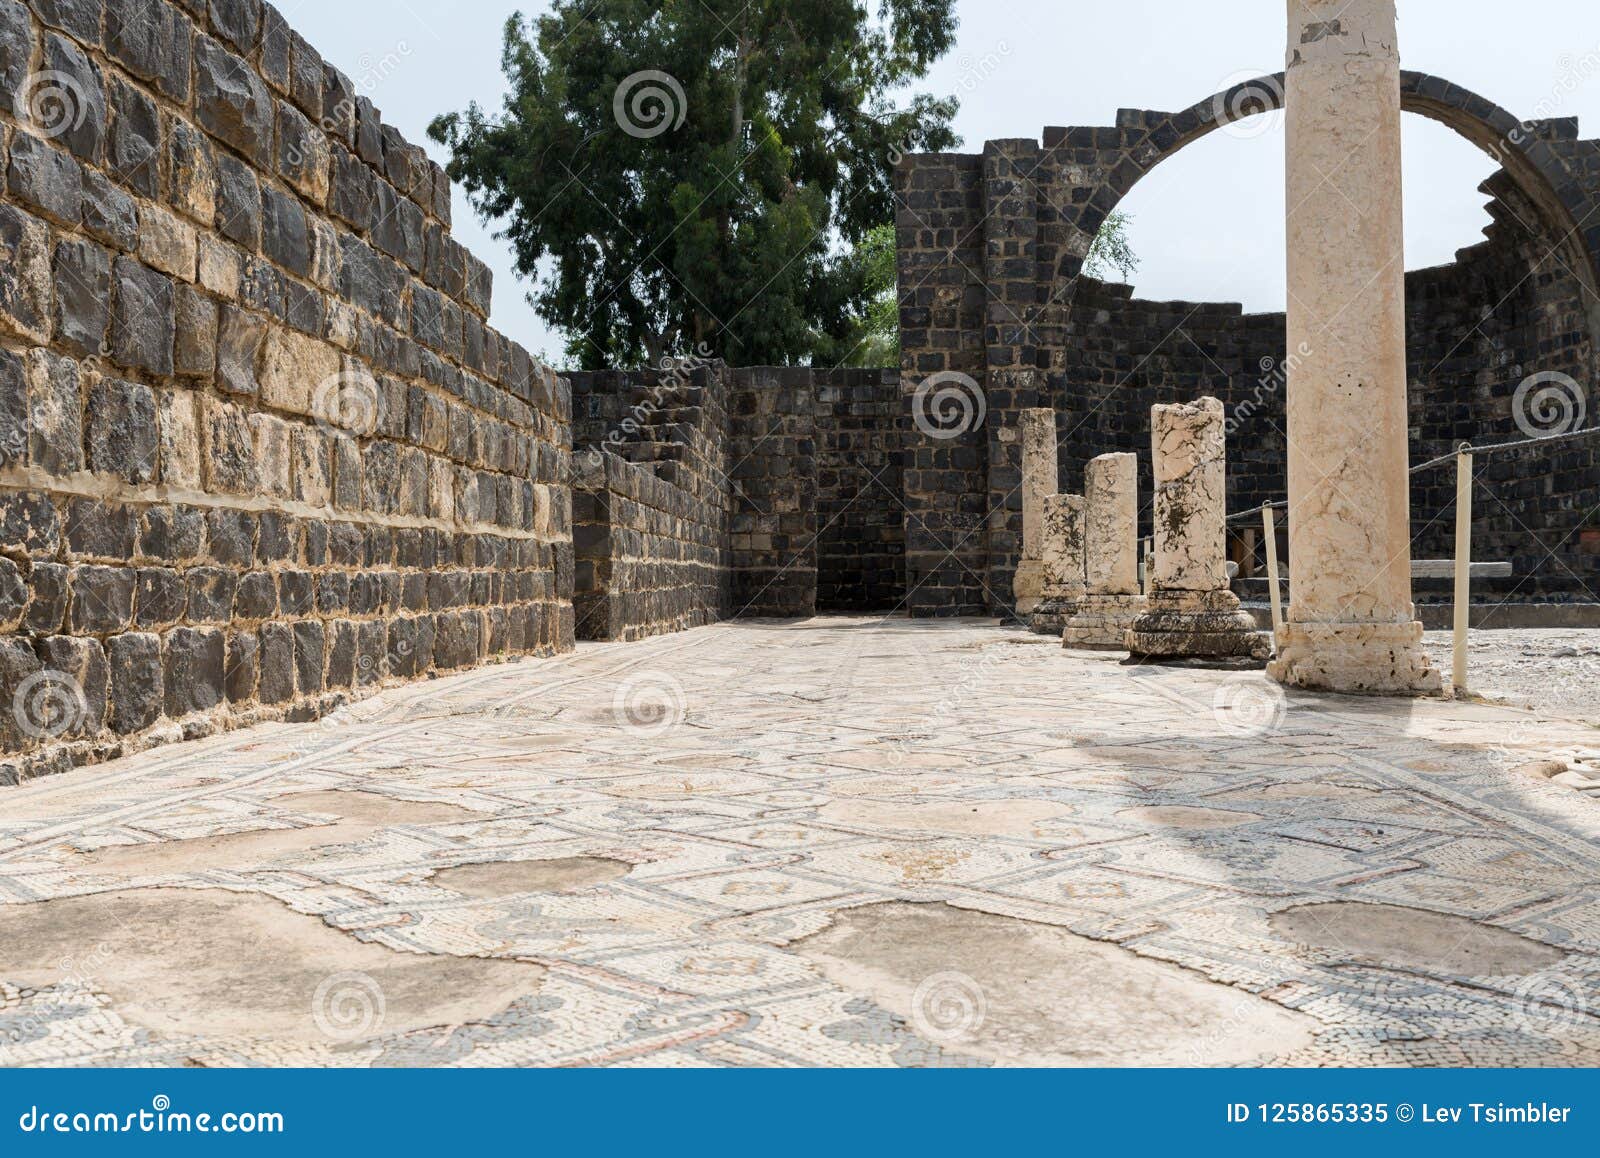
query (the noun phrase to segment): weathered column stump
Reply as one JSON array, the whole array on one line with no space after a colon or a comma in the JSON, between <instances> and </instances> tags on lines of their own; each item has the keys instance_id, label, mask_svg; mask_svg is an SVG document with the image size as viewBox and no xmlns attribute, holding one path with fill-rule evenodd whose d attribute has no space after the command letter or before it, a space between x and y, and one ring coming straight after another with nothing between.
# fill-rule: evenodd
<instances>
[{"instance_id":1,"label":"weathered column stump","mask_svg":"<svg viewBox=\"0 0 1600 1158\"><path fill-rule=\"evenodd\" d=\"M1229 588L1226 555L1226 478L1224 406L1213 397L1192 404L1158 405L1152 408L1152 459L1155 484L1153 577L1148 605L1127 633L1126 643L1132 655L1151 658L1238 659L1265 661L1270 655L1270 642Z\"/></svg>"},{"instance_id":2,"label":"weathered column stump","mask_svg":"<svg viewBox=\"0 0 1600 1158\"><path fill-rule=\"evenodd\" d=\"M1044 511L1046 499L1058 491L1057 439L1054 410L1046 408L1026 409L1019 414L1019 425L1022 447L1022 472L1023 554L1016 570L1013 587L1016 615L1026 621L1041 600L1044 582L1044 567L1041 551L1044 532Z\"/></svg>"},{"instance_id":3,"label":"weathered column stump","mask_svg":"<svg viewBox=\"0 0 1600 1158\"><path fill-rule=\"evenodd\" d=\"M1086 592L1075 613L1066 619L1063 629L1063 647L1079 649L1124 650L1128 630L1146 607L1139 583L1137 535L1137 458L1131 452L1098 456L1085 467L1084 548Z\"/></svg>"},{"instance_id":4,"label":"weathered column stump","mask_svg":"<svg viewBox=\"0 0 1600 1158\"><path fill-rule=\"evenodd\" d=\"M1077 614L1086 592L1084 553L1084 497L1079 495L1051 495L1044 503L1042 558L1044 575L1042 597L1032 616L1031 625L1033 632L1041 634L1061 634L1065 629L1067 620Z\"/></svg>"}]
</instances>

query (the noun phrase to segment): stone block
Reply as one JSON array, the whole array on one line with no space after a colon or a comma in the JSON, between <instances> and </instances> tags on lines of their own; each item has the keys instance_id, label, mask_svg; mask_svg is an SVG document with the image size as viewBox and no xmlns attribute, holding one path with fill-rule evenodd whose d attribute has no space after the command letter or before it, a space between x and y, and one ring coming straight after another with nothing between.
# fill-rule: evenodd
<instances>
[{"instance_id":1,"label":"stone block","mask_svg":"<svg viewBox=\"0 0 1600 1158\"><path fill-rule=\"evenodd\" d=\"M322 131L287 103L279 101L277 108L277 173L316 205L324 205L328 202L331 158L330 146Z\"/></svg>"},{"instance_id":2,"label":"stone block","mask_svg":"<svg viewBox=\"0 0 1600 1158\"><path fill-rule=\"evenodd\" d=\"M43 72L29 92L28 126L32 131L60 143L81 160L90 164L101 164L105 148L107 121L107 105L100 71L78 45L64 37L51 33L44 37ZM97 33L88 43L94 44L99 39Z\"/></svg>"},{"instance_id":3,"label":"stone block","mask_svg":"<svg viewBox=\"0 0 1600 1158\"><path fill-rule=\"evenodd\" d=\"M217 190L216 229L225 237L252 251L261 245L262 211L261 189L255 171L247 164L225 153L216 154Z\"/></svg>"},{"instance_id":4,"label":"stone block","mask_svg":"<svg viewBox=\"0 0 1600 1158\"><path fill-rule=\"evenodd\" d=\"M215 226L218 204L218 177L213 148L201 131L182 119L173 119L170 123L167 142L168 164L167 199L174 209L201 226L208 228Z\"/></svg>"},{"instance_id":5,"label":"stone block","mask_svg":"<svg viewBox=\"0 0 1600 1158\"><path fill-rule=\"evenodd\" d=\"M29 405L28 451L33 465L55 476L66 476L84 469L82 412L83 403L80 391L80 375L77 363L41 348L29 351L25 359ZM0 365L0 379L5 379L4 367Z\"/></svg>"},{"instance_id":6,"label":"stone block","mask_svg":"<svg viewBox=\"0 0 1600 1158\"><path fill-rule=\"evenodd\" d=\"M108 98L112 115L112 127L107 150L106 163L109 172L122 186L148 198L154 198L159 193L160 161L160 115L156 103L149 96L114 76L108 83Z\"/></svg>"},{"instance_id":7,"label":"stone block","mask_svg":"<svg viewBox=\"0 0 1600 1158\"><path fill-rule=\"evenodd\" d=\"M28 605L21 625L23 629L33 634L48 635L61 631L65 622L69 596L69 567L59 564L34 562L28 577Z\"/></svg>"},{"instance_id":8,"label":"stone block","mask_svg":"<svg viewBox=\"0 0 1600 1158\"><path fill-rule=\"evenodd\" d=\"M192 624L228 623L232 616L238 582L236 573L230 569L218 567L197 567L186 572L186 610L184 618Z\"/></svg>"},{"instance_id":9,"label":"stone block","mask_svg":"<svg viewBox=\"0 0 1600 1158\"><path fill-rule=\"evenodd\" d=\"M142 567L136 570L134 606L134 625L141 629L159 629L174 625L184 618L187 599L185 579L181 573L171 568L161 567Z\"/></svg>"},{"instance_id":10,"label":"stone block","mask_svg":"<svg viewBox=\"0 0 1600 1158\"><path fill-rule=\"evenodd\" d=\"M219 42L205 36L196 38L195 62L197 118L209 132L241 152L259 168L269 168L274 124L274 102L265 84L245 60L227 51Z\"/></svg>"},{"instance_id":11,"label":"stone block","mask_svg":"<svg viewBox=\"0 0 1600 1158\"><path fill-rule=\"evenodd\" d=\"M19 130L13 133L7 170L7 190L13 197L41 215L63 226L76 227L82 218L82 168L78 161L66 151L55 147L26 132Z\"/></svg>"},{"instance_id":12,"label":"stone block","mask_svg":"<svg viewBox=\"0 0 1600 1158\"><path fill-rule=\"evenodd\" d=\"M154 394L149 386L103 377L89 387L84 423L87 464L91 471L116 475L131 484L155 482L158 471L158 428Z\"/></svg>"},{"instance_id":13,"label":"stone block","mask_svg":"<svg viewBox=\"0 0 1600 1158\"><path fill-rule=\"evenodd\" d=\"M194 282L196 275L198 236L194 227L175 214L154 204L146 203L140 209L139 257L145 264L186 282Z\"/></svg>"},{"instance_id":14,"label":"stone block","mask_svg":"<svg viewBox=\"0 0 1600 1158\"><path fill-rule=\"evenodd\" d=\"M0 203L0 332L37 344L48 343L51 331L51 253L48 230L44 222L9 204Z\"/></svg>"},{"instance_id":15,"label":"stone block","mask_svg":"<svg viewBox=\"0 0 1600 1158\"><path fill-rule=\"evenodd\" d=\"M136 200L120 189L98 171L89 170L84 173L82 217L83 227L92 237L118 250L129 251L137 245L138 221Z\"/></svg>"},{"instance_id":16,"label":"stone block","mask_svg":"<svg viewBox=\"0 0 1600 1158\"><path fill-rule=\"evenodd\" d=\"M258 493L278 498L290 497L290 426L283 420L271 414L257 413L248 417L253 443Z\"/></svg>"},{"instance_id":17,"label":"stone block","mask_svg":"<svg viewBox=\"0 0 1600 1158\"><path fill-rule=\"evenodd\" d=\"M25 704L31 692L42 684L43 666L29 641L13 637L0 638L0 703L7 709L0 712L0 750L8 753L24 751L36 746L42 730L36 717L27 711L15 711L12 705Z\"/></svg>"},{"instance_id":18,"label":"stone block","mask_svg":"<svg viewBox=\"0 0 1600 1158\"><path fill-rule=\"evenodd\" d=\"M56 342L67 351L88 357L105 354L110 315L111 287L111 256L101 245L82 238L68 237L57 243L54 253L54 323Z\"/></svg>"},{"instance_id":19,"label":"stone block","mask_svg":"<svg viewBox=\"0 0 1600 1158\"><path fill-rule=\"evenodd\" d=\"M259 695L262 703L270 705L282 704L293 700L295 695L295 653L294 634L288 624L279 622L262 624L259 633L260 646L259 661Z\"/></svg>"},{"instance_id":20,"label":"stone block","mask_svg":"<svg viewBox=\"0 0 1600 1158\"><path fill-rule=\"evenodd\" d=\"M266 339L259 370L260 396L264 403L296 414L313 415L316 392L328 383L337 383L342 363L338 351L325 343L280 327L272 327Z\"/></svg>"},{"instance_id":21,"label":"stone block","mask_svg":"<svg viewBox=\"0 0 1600 1158\"><path fill-rule=\"evenodd\" d=\"M161 718L163 703L163 671L160 636L148 633L131 633L114 636L105 643L109 670L109 725L114 732L125 735L141 732L154 724Z\"/></svg>"},{"instance_id":22,"label":"stone block","mask_svg":"<svg viewBox=\"0 0 1600 1158\"><path fill-rule=\"evenodd\" d=\"M111 356L118 364L158 375L172 375L175 332L174 287L169 278L131 258L119 257L114 262L114 300L111 318Z\"/></svg>"},{"instance_id":23,"label":"stone block","mask_svg":"<svg viewBox=\"0 0 1600 1158\"><path fill-rule=\"evenodd\" d=\"M72 635L89 635L110 634L126 630L131 623L135 572L131 568L85 565L72 568L69 577L69 605L67 618L68 630Z\"/></svg>"},{"instance_id":24,"label":"stone block","mask_svg":"<svg viewBox=\"0 0 1600 1158\"><path fill-rule=\"evenodd\" d=\"M189 98L192 27L187 17L163 0L117 0L107 6L104 43L107 53L136 76L152 83L163 94L182 104Z\"/></svg>"},{"instance_id":25,"label":"stone block","mask_svg":"<svg viewBox=\"0 0 1600 1158\"><path fill-rule=\"evenodd\" d=\"M293 623L295 680L296 693L303 696L320 694L325 688L325 635L323 623L317 620L303 620Z\"/></svg>"},{"instance_id":26,"label":"stone block","mask_svg":"<svg viewBox=\"0 0 1600 1158\"><path fill-rule=\"evenodd\" d=\"M247 495L253 493L255 486L255 469L253 444L245 412L236 406L206 394L201 400L202 478L206 489L225 494Z\"/></svg>"},{"instance_id":27,"label":"stone block","mask_svg":"<svg viewBox=\"0 0 1600 1158\"><path fill-rule=\"evenodd\" d=\"M329 436L316 426L300 424L293 427L291 457L292 498L314 507L325 507L330 503L332 468Z\"/></svg>"},{"instance_id":28,"label":"stone block","mask_svg":"<svg viewBox=\"0 0 1600 1158\"><path fill-rule=\"evenodd\" d=\"M178 718L195 713L208 711L222 702L225 694L226 640L222 631L214 628L179 627L168 631L162 639L164 710L169 717Z\"/></svg>"},{"instance_id":29,"label":"stone block","mask_svg":"<svg viewBox=\"0 0 1600 1158\"><path fill-rule=\"evenodd\" d=\"M218 336L218 311L215 302L189 285L176 286L174 367L177 374L184 377L205 380L212 378L216 371Z\"/></svg>"},{"instance_id":30,"label":"stone block","mask_svg":"<svg viewBox=\"0 0 1600 1158\"><path fill-rule=\"evenodd\" d=\"M224 675L225 690L228 701L233 704L246 704L257 699L260 657L260 640L254 631L232 631L227 638L226 667Z\"/></svg>"}]
</instances>

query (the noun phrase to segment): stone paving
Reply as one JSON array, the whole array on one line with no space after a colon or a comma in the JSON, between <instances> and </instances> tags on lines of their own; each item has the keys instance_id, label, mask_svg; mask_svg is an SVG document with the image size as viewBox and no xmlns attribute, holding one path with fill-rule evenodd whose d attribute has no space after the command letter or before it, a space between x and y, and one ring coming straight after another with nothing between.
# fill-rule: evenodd
<instances>
[{"instance_id":1,"label":"stone paving","mask_svg":"<svg viewBox=\"0 0 1600 1158\"><path fill-rule=\"evenodd\" d=\"M382 694L315 725L266 725L45 780L0 795L0 1062L11 1065L269 1065L964 1066L998 1064L1600 1065L1600 799L1518 771L1548 752L1596 747L1594 730L1495 705L1286 696L1260 674L1142 666L985 621L823 620L723 624L639 643L586 645L560 659L520 661Z\"/></svg>"}]
</instances>

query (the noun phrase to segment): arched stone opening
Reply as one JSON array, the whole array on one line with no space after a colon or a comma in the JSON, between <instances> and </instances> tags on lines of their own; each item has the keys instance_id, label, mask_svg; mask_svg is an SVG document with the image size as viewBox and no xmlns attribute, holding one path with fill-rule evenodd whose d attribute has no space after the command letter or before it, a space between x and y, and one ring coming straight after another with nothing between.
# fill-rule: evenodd
<instances>
[{"instance_id":1,"label":"arched stone opening","mask_svg":"<svg viewBox=\"0 0 1600 1158\"><path fill-rule=\"evenodd\" d=\"M1267 77L1215 95L1180 113L1122 110L1114 127L1046 128L1042 140L991 140L980 155L910 156L898 173L906 407L930 373L959 371L981 383L989 415L982 431L936 443L910 429L905 457L907 581L913 613L938 614L941 608L1004 610L1020 548L1019 459L1014 430L1020 409L1049 405L1059 414L1063 490L1077 489L1082 463L1096 453L1131 450L1147 455L1149 405L1215 393L1231 408L1230 508L1236 510L1284 494L1282 364L1286 356L1282 314L1245 314L1237 304L1147 302L1079 275L1093 235L1126 194L1161 162L1232 122L1279 106L1282 77ZM1403 79L1403 108L1446 125L1504 165L1482 186L1494 224L1453 263L1408 274L1413 456L1432 457L1464 439L1519 438L1511 398L1523 377L1543 369L1567 373L1588 391L1594 378L1600 328L1600 143L1580 140L1575 120L1522 122L1489 101L1440 78L1408 72ZM1551 463L1545 450L1484 464L1490 485L1503 485L1509 507L1487 504L1478 522L1484 552L1514 561L1518 576L1502 587L1523 597L1586 598L1585 587L1600 589L1600 529L1584 523L1598 483L1596 451L1584 446ZM1450 479L1418 478L1412 498L1421 556L1447 552Z\"/></svg>"}]
</instances>

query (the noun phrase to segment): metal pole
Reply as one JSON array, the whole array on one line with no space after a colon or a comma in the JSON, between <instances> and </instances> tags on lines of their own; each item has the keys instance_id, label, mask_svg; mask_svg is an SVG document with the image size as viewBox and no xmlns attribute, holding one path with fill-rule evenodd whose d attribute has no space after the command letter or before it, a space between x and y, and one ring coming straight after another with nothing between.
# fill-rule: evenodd
<instances>
[{"instance_id":1,"label":"metal pole","mask_svg":"<svg viewBox=\"0 0 1600 1158\"><path fill-rule=\"evenodd\" d=\"M1453 682L1457 693L1467 691L1467 641L1470 622L1470 600L1473 458L1470 444L1463 443L1458 451L1456 533L1456 547L1454 599Z\"/></svg>"},{"instance_id":2,"label":"metal pole","mask_svg":"<svg viewBox=\"0 0 1600 1158\"><path fill-rule=\"evenodd\" d=\"M1279 580L1279 572L1274 512L1271 506L1264 504L1262 510L1264 529L1274 642L1275 648L1283 626L1283 616Z\"/></svg>"}]
</instances>

